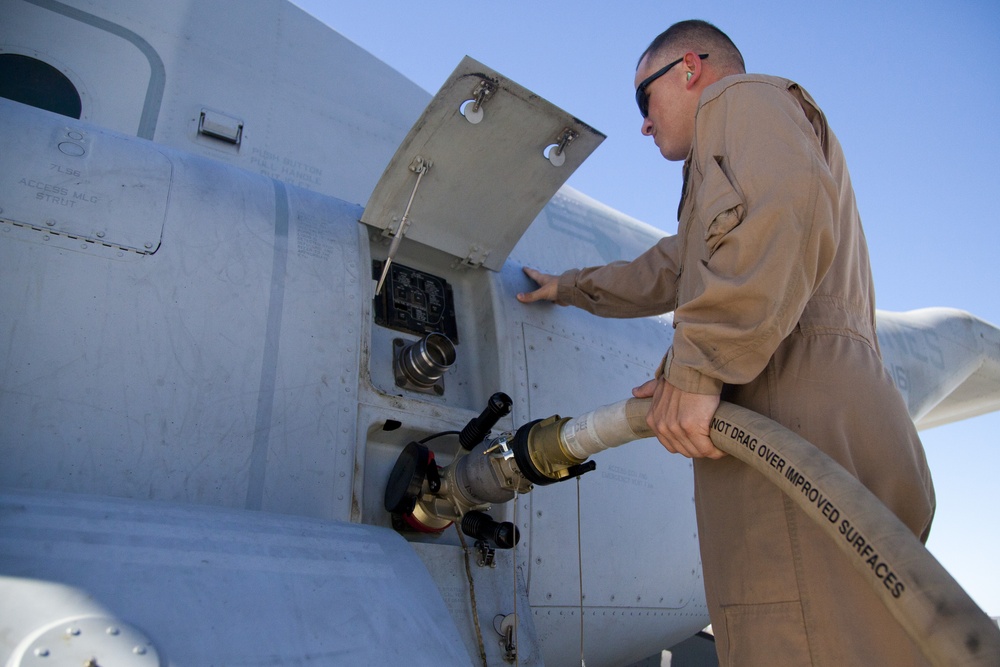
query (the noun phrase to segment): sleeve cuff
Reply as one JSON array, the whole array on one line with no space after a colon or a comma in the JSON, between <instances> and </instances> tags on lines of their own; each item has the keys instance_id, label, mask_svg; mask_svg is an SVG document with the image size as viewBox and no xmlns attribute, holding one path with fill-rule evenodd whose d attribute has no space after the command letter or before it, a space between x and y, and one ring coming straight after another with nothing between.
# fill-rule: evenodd
<instances>
[{"instance_id":1,"label":"sleeve cuff","mask_svg":"<svg viewBox=\"0 0 1000 667\"><path fill-rule=\"evenodd\" d=\"M722 380L703 374L693 369L682 366L673 362L673 351L671 346L656 373L657 377L664 376L669 383L678 389L688 393L712 395L720 395L724 384Z\"/></svg>"},{"instance_id":2,"label":"sleeve cuff","mask_svg":"<svg viewBox=\"0 0 1000 667\"><path fill-rule=\"evenodd\" d=\"M574 305L574 296L576 289L576 280L579 273L579 269L570 269L561 274L558 279L556 304L563 306Z\"/></svg>"}]
</instances>

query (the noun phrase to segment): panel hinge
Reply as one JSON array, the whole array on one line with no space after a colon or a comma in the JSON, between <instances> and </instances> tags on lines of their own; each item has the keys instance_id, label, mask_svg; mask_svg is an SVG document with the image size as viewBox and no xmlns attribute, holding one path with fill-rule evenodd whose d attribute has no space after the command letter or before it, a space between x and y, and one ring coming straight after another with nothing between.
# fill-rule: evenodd
<instances>
[{"instance_id":1,"label":"panel hinge","mask_svg":"<svg viewBox=\"0 0 1000 667\"><path fill-rule=\"evenodd\" d=\"M129 247L101 240L105 232L97 232L98 240L49 228L45 228L12 220L0 219L0 229L7 225L40 233L45 237L48 236L76 241L82 243L82 249L93 248L105 248L116 251L132 253L139 255L150 255L156 252L159 246L150 242L145 243L143 249Z\"/></svg>"},{"instance_id":2,"label":"panel hinge","mask_svg":"<svg viewBox=\"0 0 1000 667\"><path fill-rule=\"evenodd\" d=\"M458 264L468 267L476 268L481 267L491 254L491 250L482 248L477 244L470 247L466 255Z\"/></svg>"}]
</instances>

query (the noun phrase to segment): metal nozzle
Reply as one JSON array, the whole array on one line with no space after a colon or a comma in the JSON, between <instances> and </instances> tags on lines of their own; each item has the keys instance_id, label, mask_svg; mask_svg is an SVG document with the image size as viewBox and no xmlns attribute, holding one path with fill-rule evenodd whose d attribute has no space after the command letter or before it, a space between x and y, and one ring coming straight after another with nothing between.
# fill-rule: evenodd
<instances>
[{"instance_id":1,"label":"metal nozzle","mask_svg":"<svg viewBox=\"0 0 1000 667\"><path fill-rule=\"evenodd\" d=\"M401 350L395 360L394 369L397 373L397 384L423 390L433 389L437 393L443 393L443 389L439 383L443 375L454 363L456 359L455 345L445 334L432 332Z\"/></svg>"}]
</instances>

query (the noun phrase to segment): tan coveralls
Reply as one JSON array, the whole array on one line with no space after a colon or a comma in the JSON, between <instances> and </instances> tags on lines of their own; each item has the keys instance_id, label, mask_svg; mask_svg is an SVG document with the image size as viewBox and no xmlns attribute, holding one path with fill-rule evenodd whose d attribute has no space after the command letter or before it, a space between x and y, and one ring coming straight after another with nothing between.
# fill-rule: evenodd
<instances>
[{"instance_id":1,"label":"tan coveralls","mask_svg":"<svg viewBox=\"0 0 1000 667\"><path fill-rule=\"evenodd\" d=\"M843 153L822 112L803 89L787 80L758 74L723 78L705 90L698 106L693 147L684 165L685 181L677 236L666 237L635 260L564 273L559 279L558 300L603 316L632 317L674 311L674 343L660 370L674 386L688 392L711 394L766 415L811 441L859 478L921 538L926 539L934 509L933 488L921 444L902 399L882 365L875 334L873 289L867 249ZM916 665L925 663L913 643L831 541L763 476L731 457L694 461L696 500L707 601L722 665Z\"/></svg>"}]
</instances>

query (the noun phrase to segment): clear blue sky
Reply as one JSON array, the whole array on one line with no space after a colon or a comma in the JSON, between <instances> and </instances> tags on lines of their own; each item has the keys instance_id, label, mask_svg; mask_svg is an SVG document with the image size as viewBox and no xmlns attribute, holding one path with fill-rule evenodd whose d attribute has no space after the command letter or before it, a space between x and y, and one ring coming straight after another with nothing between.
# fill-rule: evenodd
<instances>
[{"instance_id":1,"label":"clear blue sky","mask_svg":"<svg viewBox=\"0 0 1000 667\"><path fill-rule=\"evenodd\" d=\"M900 311L932 306L955 306L1000 325L1000 222L995 198L1000 191L1000 4L997 0L805 2L801 0L702 2L692 14L673 2L519 1L513 2L361 0L294 0L302 7L433 94L465 54L474 57L605 133L608 138L568 182L572 186L627 214L673 234L680 183L680 165L663 161L649 138L640 136L632 83L636 58L654 36L678 19L706 18L727 32L742 50L749 70L793 78L809 91L824 110L846 152L870 246L879 308ZM1000 471L1000 414L994 414L922 432L938 494L938 512L928 547L986 612L1000 616L1000 524L995 517L997 476Z\"/></svg>"}]
</instances>

